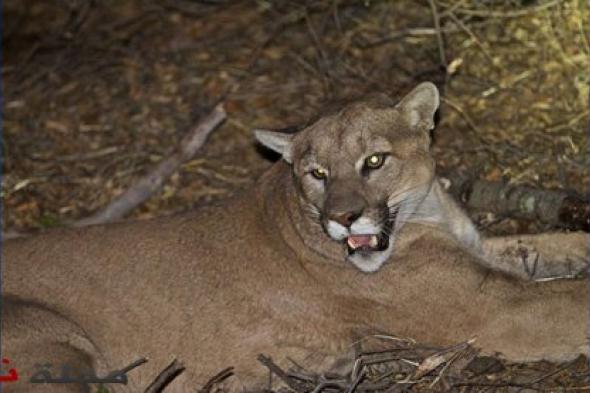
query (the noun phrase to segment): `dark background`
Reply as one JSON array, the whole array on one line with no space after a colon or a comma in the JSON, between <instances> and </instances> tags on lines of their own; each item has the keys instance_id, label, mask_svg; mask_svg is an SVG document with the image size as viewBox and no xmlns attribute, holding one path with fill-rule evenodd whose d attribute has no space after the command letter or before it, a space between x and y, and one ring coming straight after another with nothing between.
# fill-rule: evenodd
<instances>
[{"instance_id":1,"label":"dark background","mask_svg":"<svg viewBox=\"0 0 590 393\"><path fill-rule=\"evenodd\" d=\"M440 166L471 170L478 178L576 190L585 196L588 189L588 91L589 69L588 6L586 1L435 1L443 42L438 42L430 1L285 1L95 0L5 0L3 13L4 151L4 231L27 231L62 225L65 221L85 217L114 198L158 162L171 153L187 130L219 100L224 100L230 119L214 133L197 157L181 167L160 192L133 212L133 217L144 218L185 210L229 195L250 184L271 163L254 148L252 127L282 127L300 124L331 102L381 90L398 98L422 80L432 80L445 92L433 149ZM500 220L488 214L475 216L479 223L493 233L532 232L544 229L535 223Z\"/></svg>"}]
</instances>

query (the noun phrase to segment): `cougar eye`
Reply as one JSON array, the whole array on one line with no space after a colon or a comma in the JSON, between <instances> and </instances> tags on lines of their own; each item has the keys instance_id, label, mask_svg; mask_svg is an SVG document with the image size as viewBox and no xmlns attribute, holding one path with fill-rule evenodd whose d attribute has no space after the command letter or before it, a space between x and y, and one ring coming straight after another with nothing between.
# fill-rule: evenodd
<instances>
[{"instance_id":1,"label":"cougar eye","mask_svg":"<svg viewBox=\"0 0 590 393\"><path fill-rule=\"evenodd\" d=\"M327 172L320 168L317 168L313 170L312 169L311 173L313 177L319 180L322 180L326 178L327 176Z\"/></svg>"},{"instance_id":2,"label":"cougar eye","mask_svg":"<svg viewBox=\"0 0 590 393\"><path fill-rule=\"evenodd\" d=\"M372 154L366 158L364 163L364 167L368 169L376 169L380 168L383 164L385 160L385 154Z\"/></svg>"}]
</instances>

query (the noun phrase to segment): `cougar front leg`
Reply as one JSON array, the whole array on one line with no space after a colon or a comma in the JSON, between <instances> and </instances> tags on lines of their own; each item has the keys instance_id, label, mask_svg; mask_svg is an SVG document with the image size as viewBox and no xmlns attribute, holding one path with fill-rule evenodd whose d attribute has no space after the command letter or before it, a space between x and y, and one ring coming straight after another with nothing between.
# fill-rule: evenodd
<instances>
[{"instance_id":1,"label":"cougar front leg","mask_svg":"<svg viewBox=\"0 0 590 393\"><path fill-rule=\"evenodd\" d=\"M582 232L575 232L571 233L551 233L531 235L520 235L482 239L482 245L485 262L490 268L508 273L521 279L541 281L565 278L579 278L588 276L589 260L589 234Z\"/></svg>"}]
</instances>

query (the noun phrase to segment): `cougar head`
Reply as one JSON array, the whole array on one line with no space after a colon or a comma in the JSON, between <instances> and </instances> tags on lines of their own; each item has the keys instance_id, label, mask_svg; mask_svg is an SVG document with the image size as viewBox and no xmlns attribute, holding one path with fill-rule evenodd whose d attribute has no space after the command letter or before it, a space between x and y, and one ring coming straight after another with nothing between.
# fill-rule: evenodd
<instances>
[{"instance_id":1,"label":"cougar head","mask_svg":"<svg viewBox=\"0 0 590 393\"><path fill-rule=\"evenodd\" d=\"M430 131L434 126L434 116L439 104L438 91L434 84L427 82L419 85L396 105L383 95L347 106L335 114L323 117L295 134L287 134L275 131L256 130L255 135L262 144L281 154L283 159L291 165L300 203L310 219L317 222L331 240L342 244L343 257L363 272L375 272L386 262L393 252L396 235L404 223L415 218L417 208L427 195L434 179L434 162L429 152L430 142Z\"/></svg>"}]
</instances>

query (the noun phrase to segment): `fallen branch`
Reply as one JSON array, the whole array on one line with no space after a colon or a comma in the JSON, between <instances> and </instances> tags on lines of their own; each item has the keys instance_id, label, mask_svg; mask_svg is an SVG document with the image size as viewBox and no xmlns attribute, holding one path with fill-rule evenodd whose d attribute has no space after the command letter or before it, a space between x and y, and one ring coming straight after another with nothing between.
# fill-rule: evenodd
<instances>
[{"instance_id":1,"label":"fallen branch","mask_svg":"<svg viewBox=\"0 0 590 393\"><path fill-rule=\"evenodd\" d=\"M202 146L209 134L219 126L226 118L226 113L222 104L219 104L195 127L191 130L187 136L183 138L176 152L160 163L149 173L109 204L91 216L75 222L71 225L78 227L106 223L120 219L136 207L146 200L163 185L166 180L177 170L180 165L191 159Z\"/></svg>"},{"instance_id":2,"label":"fallen branch","mask_svg":"<svg viewBox=\"0 0 590 393\"><path fill-rule=\"evenodd\" d=\"M181 363L174 359L171 364L166 367L155 379L145 390L144 393L159 393L163 392L166 387L179 375L186 369Z\"/></svg>"},{"instance_id":3,"label":"fallen branch","mask_svg":"<svg viewBox=\"0 0 590 393\"><path fill-rule=\"evenodd\" d=\"M448 180L447 190L469 210L485 211L506 217L529 220L537 220L544 224L574 230L590 231L590 203L582 197L574 193L560 190L549 190L521 185L508 184L504 182L494 182L476 179L462 172L442 172L441 177Z\"/></svg>"}]
</instances>

